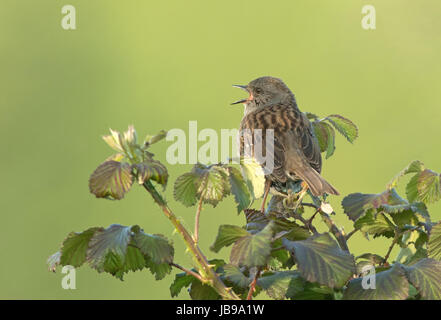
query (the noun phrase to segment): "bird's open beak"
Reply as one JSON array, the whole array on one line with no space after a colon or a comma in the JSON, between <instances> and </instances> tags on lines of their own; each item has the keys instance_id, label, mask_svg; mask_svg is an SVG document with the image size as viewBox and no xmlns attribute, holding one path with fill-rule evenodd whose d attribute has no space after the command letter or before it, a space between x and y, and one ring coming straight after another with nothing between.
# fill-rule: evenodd
<instances>
[{"instance_id":1,"label":"bird's open beak","mask_svg":"<svg viewBox=\"0 0 441 320\"><path fill-rule=\"evenodd\" d=\"M246 103L247 102L251 100L252 98L250 93L250 97L249 97L246 99L244 99L231 103L231 105L240 104ZM245 85L233 85L233 87L239 88L248 92L248 87Z\"/></svg>"}]
</instances>

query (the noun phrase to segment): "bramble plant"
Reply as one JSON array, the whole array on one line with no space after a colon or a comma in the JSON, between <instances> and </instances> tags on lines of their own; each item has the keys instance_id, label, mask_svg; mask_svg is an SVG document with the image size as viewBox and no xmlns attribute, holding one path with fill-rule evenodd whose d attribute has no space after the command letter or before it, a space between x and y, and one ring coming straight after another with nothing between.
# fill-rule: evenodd
<instances>
[{"instance_id":1,"label":"bramble plant","mask_svg":"<svg viewBox=\"0 0 441 320\"><path fill-rule=\"evenodd\" d=\"M154 136L149 136L139 145L135 129L131 126L124 134L111 130L111 134L103 137L106 143L117 152L100 165L92 174L89 181L90 190L96 197L121 200L136 182L147 191L180 235L193 259L194 265L188 269L175 261L173 244L164 236L146 233L138 226L111 225L107 228L93 227L81 232L71 232L63 242L59 251L48 259L49 269L55 271L57 265L79 267L86 263L99 272L107 272L122 280L126 272L147 269L160 281L175 268L180 270L170 287L171 297L177 296L183 288L188 288L191 299L251 299L263 291L274 299L441 299L441 222L432 223L426 205L441 199L440 174L425 168L422 162L415 161L395 176L382 192L375 194L352 193L342 200L343 211L354 223L354 229L347 234L332 221L333 209L322 199L311 196L311 202L296 203L297 193L274 194L265 213L251 208L254 200L262 197L265 180L258 164L252 161L240 161L239 166L230 163L208 165L196 164L191 171L179 176L174 183L174 199L187 207L194 206L196 210L194 232L187 230L165 200L161 192L166 187L169 177L166 167L149 152L151 146L167 136L165 130ZM208 260L198 246L199 220L203 205L215 206L231 193L237 206L237 212L245 217L245 226L221 225L210 249L216 253L225 247L232 246L229 263L219 259ZM331 115L322 119L307 112L322 151L328 159L335 151L335 129L351 143L358 137L357 127L349 120L339 115ZM356 231L367 237L383 237L391 243L384 256L368 252L357 257L350 253L348 241ZM413 175L406 187L406 199L399 196L395 188L403 175ZM319 233L316 228L319 218L329 228L329 232ZM402 248L393 261L390 256L395 245Z\"/></svg>"}]
</instances>

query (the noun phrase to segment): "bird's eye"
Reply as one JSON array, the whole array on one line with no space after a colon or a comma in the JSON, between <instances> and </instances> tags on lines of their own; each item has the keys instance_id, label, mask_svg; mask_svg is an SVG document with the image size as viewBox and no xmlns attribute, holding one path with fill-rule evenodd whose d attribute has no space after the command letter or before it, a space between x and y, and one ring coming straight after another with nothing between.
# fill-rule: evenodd
<instances>
[{"instance_id":1,"label":"bird's eye","mask_svg":"<svg viewBox=\"0 0 441 320\"><path fill-rule=\"evenodd\" d=\"M256 88L255 91L258 95L259 94L263 91L259 88Z\"/></svg>"}]
</instances>

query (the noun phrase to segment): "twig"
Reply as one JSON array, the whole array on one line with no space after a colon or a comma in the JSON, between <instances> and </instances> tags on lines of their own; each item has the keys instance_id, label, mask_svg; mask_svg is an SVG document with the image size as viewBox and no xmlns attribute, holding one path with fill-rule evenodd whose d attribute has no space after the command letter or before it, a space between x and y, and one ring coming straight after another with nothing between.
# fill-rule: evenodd
<instances>
[{"instance_id":1,"label":"twig","mask_svg":"<svg viewBox=\"0 0 441 320\"><path fill-rule=\"evenodd\" d=\"M349 240L350 237L358 231L359 231L359 229L355 229L350 232L345 236L347 242L348 239Z\"/></svg>"},{"instance_id":2,"label":"twig","mask_svg":"<svg viewBox=\"0 0 441 320\"><path fill-rule=\"evenodd\" d=\"M349 252L349 249L347 245L346 238L342 232L340 230L335 224L331 217L327 214L323 212L319 212L323 220L328 227L331 232L334 236L342 249Z\"/></svg>"},{"instance_id":3,"label":"twig","mask_svg":"<svg viewBox=\"0 0 441 320\"><path fill-rule=\"evenodd\" d=\"M308 220L304 219L301 215L296 213L296 214L293 215L294 218L300 221L314 234L318 234L318 232L316 228L310 223L309 222Z\"/></svg>"},{"instance_id":4,"label":"twig","mask_svg":"<svg viewBox=\"0 0 441 320\"><path fill-rule=\"evenodd\" d=\"M308 221L309 224L312 224L312 222L315 217L320 210L320 208L318 208Z\"/></svg>"},{"instance_id":5,"label":"twig","mask_svg":"<svg viewBox=\"0 0 441 320\"><path fill-rule=\"evenodd\" d=\"M239 300L241 299L229 288L228 289L218 276L210 266L208 260L194 241L192 237L185 227L181 223L169 207L163 198L158 192L151 182L149 180L143 183L143 187L147 190L166 216L169 219L176 229L181 235L189 251L192 255L198 267L203 282L211 285L224 299Z\"/></svg>"},{"instance_id":6,"label":"twig","mask_svg":"<svg viewBox=\"0 0 441 320\"><path fill-rule=\"evenodd\" d=\"M322 211L320 207L312 203L302 203L303 206L306 206L314 208L317 210L315 214L311 217L310 221L312 222L312 220L319 211L322 218L322 219L328 227L330 231L334 236L342 249L346 251L349 251L346 240L347 240L345 236L335 224L331 217L326 213Z\"/></svg>"},{"instance_id":7,"label":"twig","mask_svg":"<svg viewBox=\"0 0 441 320\"><path fill-rule=\"evenodd\" d=\"M195 217L194 236L194 241L197 245L199 238L199 228L200 214L202 209L202 205L203 197L200 197Z\"/></svg>"},{"instance_id":8,"label":"twig","mask_svg":"<svg viewBox=\"0 0 441 320\"><path fill-rule=\"evenodd\" d=\"M394 239L389 248L388 249L387 253L386 254L382 263L382 265L385 265L386 264L389 257L392 251L392 250L397 243L399 238L399 236L395 235Z\"/></svg>"},{"instance_id":9,"label":"twig","mask_svg":"<svg viewBox=\"0 0 441 320\"><path fill-rule=\"evenodd\" d=\"M318 209L320 208L316 205L312 203L303 203L300 205L310 207L317 209Z\"/></svg>"},{"instance_id":10,"label":"twig","mask_svg":"<svg viewBox=\"0 0 441 320\"><path fill-rule=\"evenodd\" d=\"M254 278L250 285L250 288L247 296L247 300L252 300L252 298L253 294L256 289L255 286L256 288L257 281L259 276L260 276L261 271L262 270L258 269Z\"/></svg>"},{"instance_id":11,"label":"twig","mask_svg":"<svg viewBox=\"0 0 441 320\"><path fill-rule=\"evenodd\" d=\"M204 282L201 276L197 273L191 270L185 268L175 263L170 263L170 265L188 274L189 275L191 275L197 279L202 282Z\"/></svg>"}]
</instances>

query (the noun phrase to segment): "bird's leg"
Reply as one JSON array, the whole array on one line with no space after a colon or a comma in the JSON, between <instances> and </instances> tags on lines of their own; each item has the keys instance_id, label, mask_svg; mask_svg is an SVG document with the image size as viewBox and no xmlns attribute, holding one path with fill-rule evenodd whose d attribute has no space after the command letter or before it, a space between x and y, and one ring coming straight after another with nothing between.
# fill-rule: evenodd
<instances>
[{"instance_id":1,"label":"bird's leg","mask_svg":"<svg viewBox=\"0 0 441 320\"><path fill-rule=\"evenodd\" d=\"M267 179L265 182L264 196L261 208L261 212L264 213L265 213L265 206L268 195L270 190L271 184L271 180Z\"/></svg>"},{"instance_id":2,"label":"bird's leg","mask_svg":"<svg viewBox=\"0 0 441 320\"><path fill-rule=\"evenodd\" d=\"M301 183L302 188L300 192L298 194L298 198L294 207L294 210L296 210L302 202L303 197L305 196L307 192L309 187L308 186L303 180Z\"/></svg>"}]
</instances>

